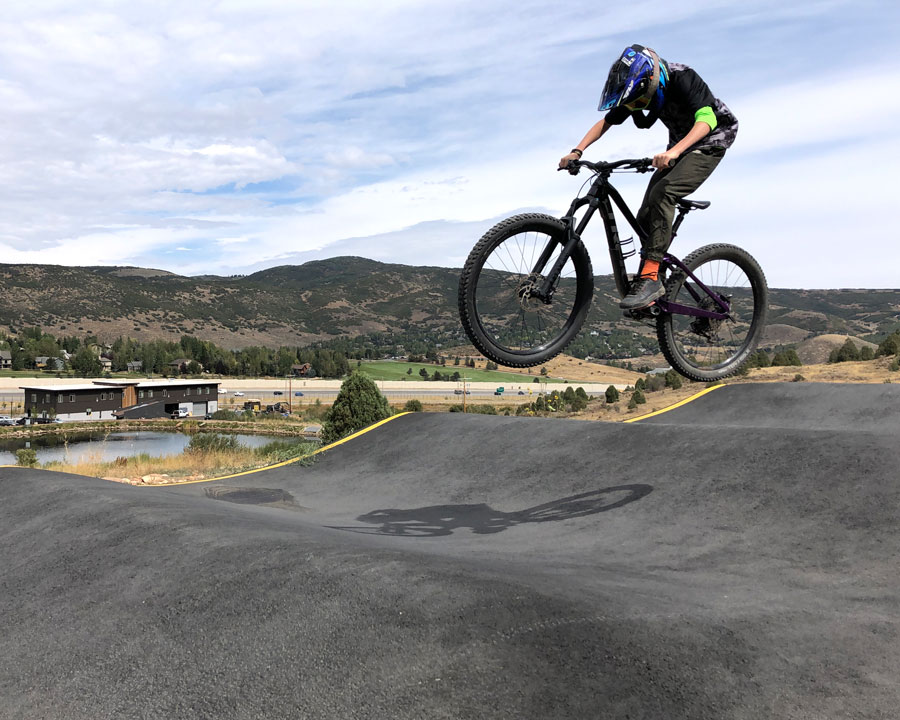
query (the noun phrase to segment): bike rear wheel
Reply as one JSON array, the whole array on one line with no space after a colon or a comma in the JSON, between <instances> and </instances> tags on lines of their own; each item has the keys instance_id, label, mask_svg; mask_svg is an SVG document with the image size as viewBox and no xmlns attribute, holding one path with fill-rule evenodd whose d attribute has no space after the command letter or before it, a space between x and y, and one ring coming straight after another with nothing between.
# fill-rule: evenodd
<instances>
[{"instance_id":1,"label":"bike rear wheel","mask_svg":"<svg viewBox=\"0 0 900 720\"><path fill-rule=\"evenodd\" d=\"M763 271L753 257L739 247L725 244L704 246L689 255L683 261L700 282L729 301L731 311L728 318L721 320L694 317L687 315L664 313L657 318L657 335L662 352L672 367L687 378L698 381L715 381L736 373L756 348L764 328L767 312L768 289ZM668 302L710 310L718 309L713 300L684 272L676 269L666 283L666 298ZM690 289L698 295L699 301L691 294Z\"/></svg>"},{"instance_id":2,"label":"bike rear wheel","mask_svg":"<svg viewBox=\"0 0 900 720\"><path fill-rule=\"evenodd\" d=\"M566 240L566 227L560 220L548 215L530 213L515 216L501 222L486 233L473 248L466 262L460 279L458 303L462 325L472 343L488 359L508 367L528 367L543 363L560 353L580 330L589 308L593 292L593 277L589 255L580 240L563 267L550 303L532 296L531 292L540 285L558 257ZM553 252L546 265L534 274L534 266L548 244L553 246Z\"/></svg>"}]
</instances>

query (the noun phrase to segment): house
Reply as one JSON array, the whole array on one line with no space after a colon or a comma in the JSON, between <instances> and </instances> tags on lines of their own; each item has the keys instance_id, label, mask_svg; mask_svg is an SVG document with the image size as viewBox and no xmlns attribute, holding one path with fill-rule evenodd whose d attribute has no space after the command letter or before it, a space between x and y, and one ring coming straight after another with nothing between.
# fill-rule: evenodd
<instances>
[{"instance_id":1,"label":"house","mask_svg":"<svg viewBox=\"0 0 900 720\"><path fill-rule=\"evenodd\" d=\"M49 358L48 356L37 356L34 360L36 370L37 369L46 369Z\"/></svg>"},{"instance_id":2,"label":"house","mask_svg":"<svg viewBox=\"0 0 900 720\"><path fill-rule=\"evenodd\" d=\"M45 370L59 372L65 370L65 363L63 359L59 357L49 357L46 362Z\"/></svg>"},{"instance_id":3,"label":"house","mask_svg":"<svg viewBox=\"0 0 900 720\"><path fill-rule=\"evenodd\" d=\"M307 377L312 367L310 363L304 363L302 364L295 364L291 366L291 373L296 377Z\"/></svg>"},{"instance_id":4,"label":"house","mask_svg":"<svg viewBox=\"0 0 900 720\"><path fill-rule=\"evenodd\" d=\"M111 371L112 367L112 361L108 358L100 356L99 359L102 371Z\"/></svg>"},{"instance_id":5,"label":"house","mask_svg":"<svg viewBox=\"0 0 900 720\"><path fill-rule=\"evenodd\" d=\"M127 363L126 364L126 371L133 373L138 373L142 372L142 361L132 361Z\"/></svg>"},{"instance_id":6,"label":"house","mask_svg":"<svg viewBox=\"0 0 900 720\"><path fill-rule=\"evenodd\" d=\"M187 367L191 362L197 362L189 358L180 358L168 363L168 366L173 373L183 373L187 372ZM196 363L200 369L202 372L202 366L200 363Z\"/></svg>"},{"instance_id":7,"label":"house","mask_svg":"<svg viewBox=\"0 0 900 720\"><path fill-rule=\"evenodd\" d=\"M11 351L7 350L0 350L0 369L11 369L12 364Z\"/></svg>"}]
</instances>

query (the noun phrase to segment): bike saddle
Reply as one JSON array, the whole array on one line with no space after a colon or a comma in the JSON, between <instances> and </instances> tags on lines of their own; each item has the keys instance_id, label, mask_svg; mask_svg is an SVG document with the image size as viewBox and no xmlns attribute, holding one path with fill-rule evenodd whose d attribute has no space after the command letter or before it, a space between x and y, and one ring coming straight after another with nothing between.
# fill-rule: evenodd
<instances>
[{"instance_id":1,"label":"bike saddle","mask_svg":"<svg viewBox=\"0 0 900 720\"><path fill-rule=\"evenodd\" d=\"M683 199L677 200L677 205L682 209L686 211L693 209L705 209L709 207L711 203L710 201L698 201Z\"/></svg>"}]
</instances>

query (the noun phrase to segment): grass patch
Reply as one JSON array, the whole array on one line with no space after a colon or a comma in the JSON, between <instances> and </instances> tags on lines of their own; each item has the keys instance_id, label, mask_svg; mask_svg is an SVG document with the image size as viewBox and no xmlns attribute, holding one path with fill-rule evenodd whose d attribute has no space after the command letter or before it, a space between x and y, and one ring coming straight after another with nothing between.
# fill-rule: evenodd
<instances>
[{"instance_id":1,"label":"grass patch","mask_svg":"<svg viewBox=\"0 0 900 720\"><path fill-rule=\"evenodd\" d=\"M495 382L499 385L506 383L526 383L533 382L533 377L541 377L537 372L532 375L500 371L491 371L467 368L463 365L456 366L451 363L444 366L427 363L412 363L393 361L362 362L358 369L372 380L423 382L424 378L420 374L420 370L425 369L430 379L436 370L449 381L451 376L455 371L472 382ZM541 380L551 383L560 383L564 380L547 378Z\"/></svg>"},{"instance_id":2,"label":"grass patch","mask_svg":"<svg viewBox=\"0 0 900 720\"><path fill-rule=\"evenodd\" d=\"M148 484L162 484L179 481L204 479L254 469L297 458L302 462L312 454L317 445L306 442L294 443L278 440L272 441L261 447L251 448L240 444L234 436L211 433L197 433L181 454L155 457L145 453L129 457L119 457L112 461L101 460L99 452L76 463L50 462L43 465L44 469L117 480L141 484L141 478L149 477Z\"/></svg>"}]
</instances>

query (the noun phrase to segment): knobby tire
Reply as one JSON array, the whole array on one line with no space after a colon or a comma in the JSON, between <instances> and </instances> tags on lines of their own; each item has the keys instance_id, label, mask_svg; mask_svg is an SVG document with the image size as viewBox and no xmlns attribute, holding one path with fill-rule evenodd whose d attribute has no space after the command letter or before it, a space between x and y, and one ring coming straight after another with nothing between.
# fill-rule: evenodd
<instances>
[{"instance_id":1,"label":"knobby tire","mask_svg":"<svg viewBox=\"0 0 900 720\"><path fill-rule=\"evenodd\" d=\"M542 364L562 352L580 330L589 309L593 293L593 275L589 256L582 242L578 241L570 257L576 273L575 298L563 328L551 339L534 348L507 348L486 325L479 313L479 283L485 263L492 254L504 241L524 233L533 233L546 236L548 242L554 241L561 246L566 242L566 226L562 221L549 215L534 213L528 213L514 216L498 223L481 238L470 253L461 274L458 293L458 307L463 328L473 345L489 360L508 367L524 368ZM566 310L561 306L564 315Z\"/></svg>"}]
</instances>

